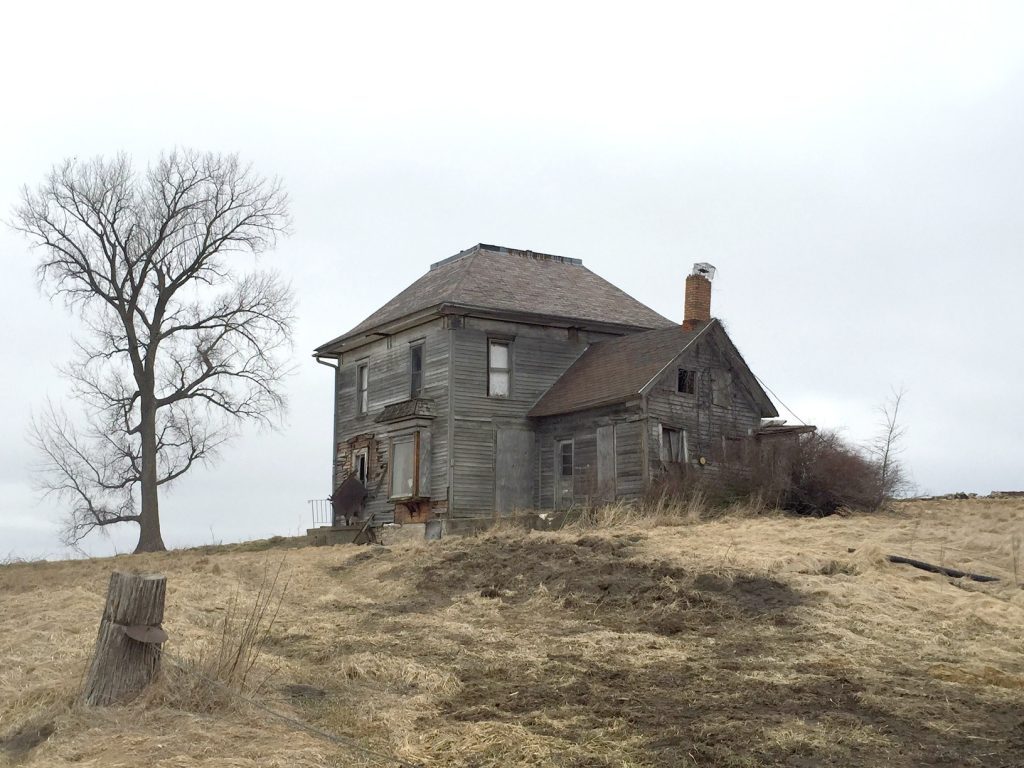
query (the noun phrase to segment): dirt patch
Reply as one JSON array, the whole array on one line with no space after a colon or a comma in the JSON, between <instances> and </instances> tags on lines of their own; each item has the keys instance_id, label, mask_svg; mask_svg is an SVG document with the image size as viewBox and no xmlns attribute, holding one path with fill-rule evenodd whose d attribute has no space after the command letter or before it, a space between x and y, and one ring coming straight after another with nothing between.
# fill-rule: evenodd
<instances>
[{"instance_id":1,"label":"dirt patch","mask_svg":"<svg viewBox=\"0 0 1024 768\"><path fill-rule=\"evenodd\" d=\"M475 594L514 605L529 599L540 586L559 599L566 609L620 631L649 631L664 635L701 631L727 618L774 618L802 603L803 597L786 585L769 578L743 572L724 575L693 574L673 564L633 559L637 535L607 536L588 535L572 540L537 537L494 537L475 539L447 553L423 570L415 594L393 607L394 612L438 610L460 595Z\"/></svg>"},{"instance_id":2,"label":"dirt patch","mask_svg":"<svg viewBox=\"0 0 1024 768\"><path fill-rule=\"evenodd\" d=\"M969 691L915 686L872 692L891 698L892 707L878 704L865 683L846 673L815 677L790 684L741 675L695 662L661 663L639 668L597 663L580 655L551 653L539 666L491 659L465 662L460 670L461 690L441 705L441 714L456 721L509 723L571 743L584 743L591 734L613 728L640 739L634 757L637 765L666 766L690 765L715 767L888 765L898 763L913 766L1019 766L1024 755L1024 718L1010 707L993 709L974 699ZM806 739L783 738L773 743L773 732L788 733L796 722L806 730ZM927 725L948 720L952 708L961 726L954 731ZM845 734L870 734L861 742Z\"/></svg>"},{"instance_id":3,"label":"dirt patch","mask_svg":"<svg viewBox=\"0 0 1024 768\"><path fill-rule=\"evenodd\" d=\"M0 739L0 753L5 753L12 762L17 762L26 757L33 749L47 740L56 731L53 722L30 722L14 730Z\"/></svg>"}]
</instances>

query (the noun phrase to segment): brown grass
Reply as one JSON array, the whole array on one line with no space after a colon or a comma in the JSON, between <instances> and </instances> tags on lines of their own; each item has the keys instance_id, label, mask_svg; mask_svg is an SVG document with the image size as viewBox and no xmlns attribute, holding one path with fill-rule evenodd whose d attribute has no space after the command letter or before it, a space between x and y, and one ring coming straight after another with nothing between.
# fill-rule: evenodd
<instances>
[{"instance_id":1,"label":"brown grass","mask_svg":"<svg viewBox=\"0 0 1024 768\"><path fill-rule=\"evenodd\" d=\"M1020 646L1024 593L1020 588L1024 503L1016 500L906 502L881 515L803 519L747 511L708 521L700 507L641 514L624 507L605 510L559 533L528 533L515 529L427 544L290 550L280 579L289 587L272 624L274 602L264 600L256 658L241 663L250 682L272 677L257 695L279 710L408 761L437 766L874 766L878 765L1015 766L1024 764L1024 661ZM159 766L337 766L381 764L236 703L190 704L172 673L133 706L86 710L75 704L112 568L155 570L168 575L168 652L182 659L207 659L252 613L281 555L278 551L184 551L83 562L15 564L0 568L0 765ZM963 583L884 561L891 552L1002 577L996 584Z\"/></svg>"}]
</instances>

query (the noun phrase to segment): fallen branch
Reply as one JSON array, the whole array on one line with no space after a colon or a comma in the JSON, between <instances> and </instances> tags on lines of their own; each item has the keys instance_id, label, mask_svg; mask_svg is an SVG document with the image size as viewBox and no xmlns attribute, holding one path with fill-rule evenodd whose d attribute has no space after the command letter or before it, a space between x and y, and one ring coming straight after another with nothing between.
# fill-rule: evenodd
<instances>
[{"instance_id":1,"label":"fallen branch","mask_svg":"<svg viewBox=\"0 0 1024 768\"><path fill-rule=\"evenodd\" d=\"M887 558L890 562L909 565L930 572L942 574L955 578L966 578L980 582L993 582L1001 580L997 577L973 573L937 565L918 560L896 555L888 555Z\"/></svg>"}]
</instances>

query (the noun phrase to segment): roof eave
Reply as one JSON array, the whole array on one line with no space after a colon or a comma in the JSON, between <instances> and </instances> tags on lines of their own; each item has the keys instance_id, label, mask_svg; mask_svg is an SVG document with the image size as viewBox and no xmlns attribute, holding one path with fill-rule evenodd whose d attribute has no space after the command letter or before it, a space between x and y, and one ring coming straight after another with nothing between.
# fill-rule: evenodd
<instances>
[{"instance_id":1,"label":"roof eave","mask_svg":"<svg viewBox=\"0 0 1024 768\"><path fill-rule=\"evenodd\" d=\"M409 328L414 327L442 315L443 304L437 304L432 306L404 316L357 331L350 331L314 349L314 356L335 356L372 342L378 337L389 336Z\"/></svg>"},{"instance_id":2,"label":"roof eave","mask_svg":"<svg viewBox=\"0 0 1024 768\"><path fill-rule=\"evenodd\" d=\"M539 413L535 413L533 408L527 413L527 417L538 419L568 415L599 408L635 402L639 403L640 399L639 394L633 393L629 395L612 398L608 398L578 405L568 409L551 411L543 411Z\"/></svg>"},{"instance_id":3,"label":"roof eave","mask_svg":"<svg viewBox=\"0 0 1024 768\"><path fill-rule=\"evenodd\" d=\"M496 309L460 303L445 302L357 331L350 331L314 349L314 356L334 356L371 342L377 337L390 335L438 316L451 315L466 315L480 318L522 322L526 324L571 328L616 334L657 329L645 324L611 322L567 316ZM666 317L666 324L670 323Z\"/></svg>"}]
</instances>

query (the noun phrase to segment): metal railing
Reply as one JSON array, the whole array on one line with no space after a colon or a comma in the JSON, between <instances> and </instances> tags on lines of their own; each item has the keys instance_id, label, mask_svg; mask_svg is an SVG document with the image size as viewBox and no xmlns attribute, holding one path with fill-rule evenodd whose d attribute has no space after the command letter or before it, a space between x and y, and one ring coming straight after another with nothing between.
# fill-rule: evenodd
<instances>
[{"instance_id":1,"label":"metal railing","mask_svg":"<svg viewBox=\"0 0 1024 768\"><path fill-rule=\"evenodd\" d=\"M313 527L326 526L331 526L333 523L333 511L332 502L330 498L307 500L312 517Z\"/></svg>"}]
</instances>

